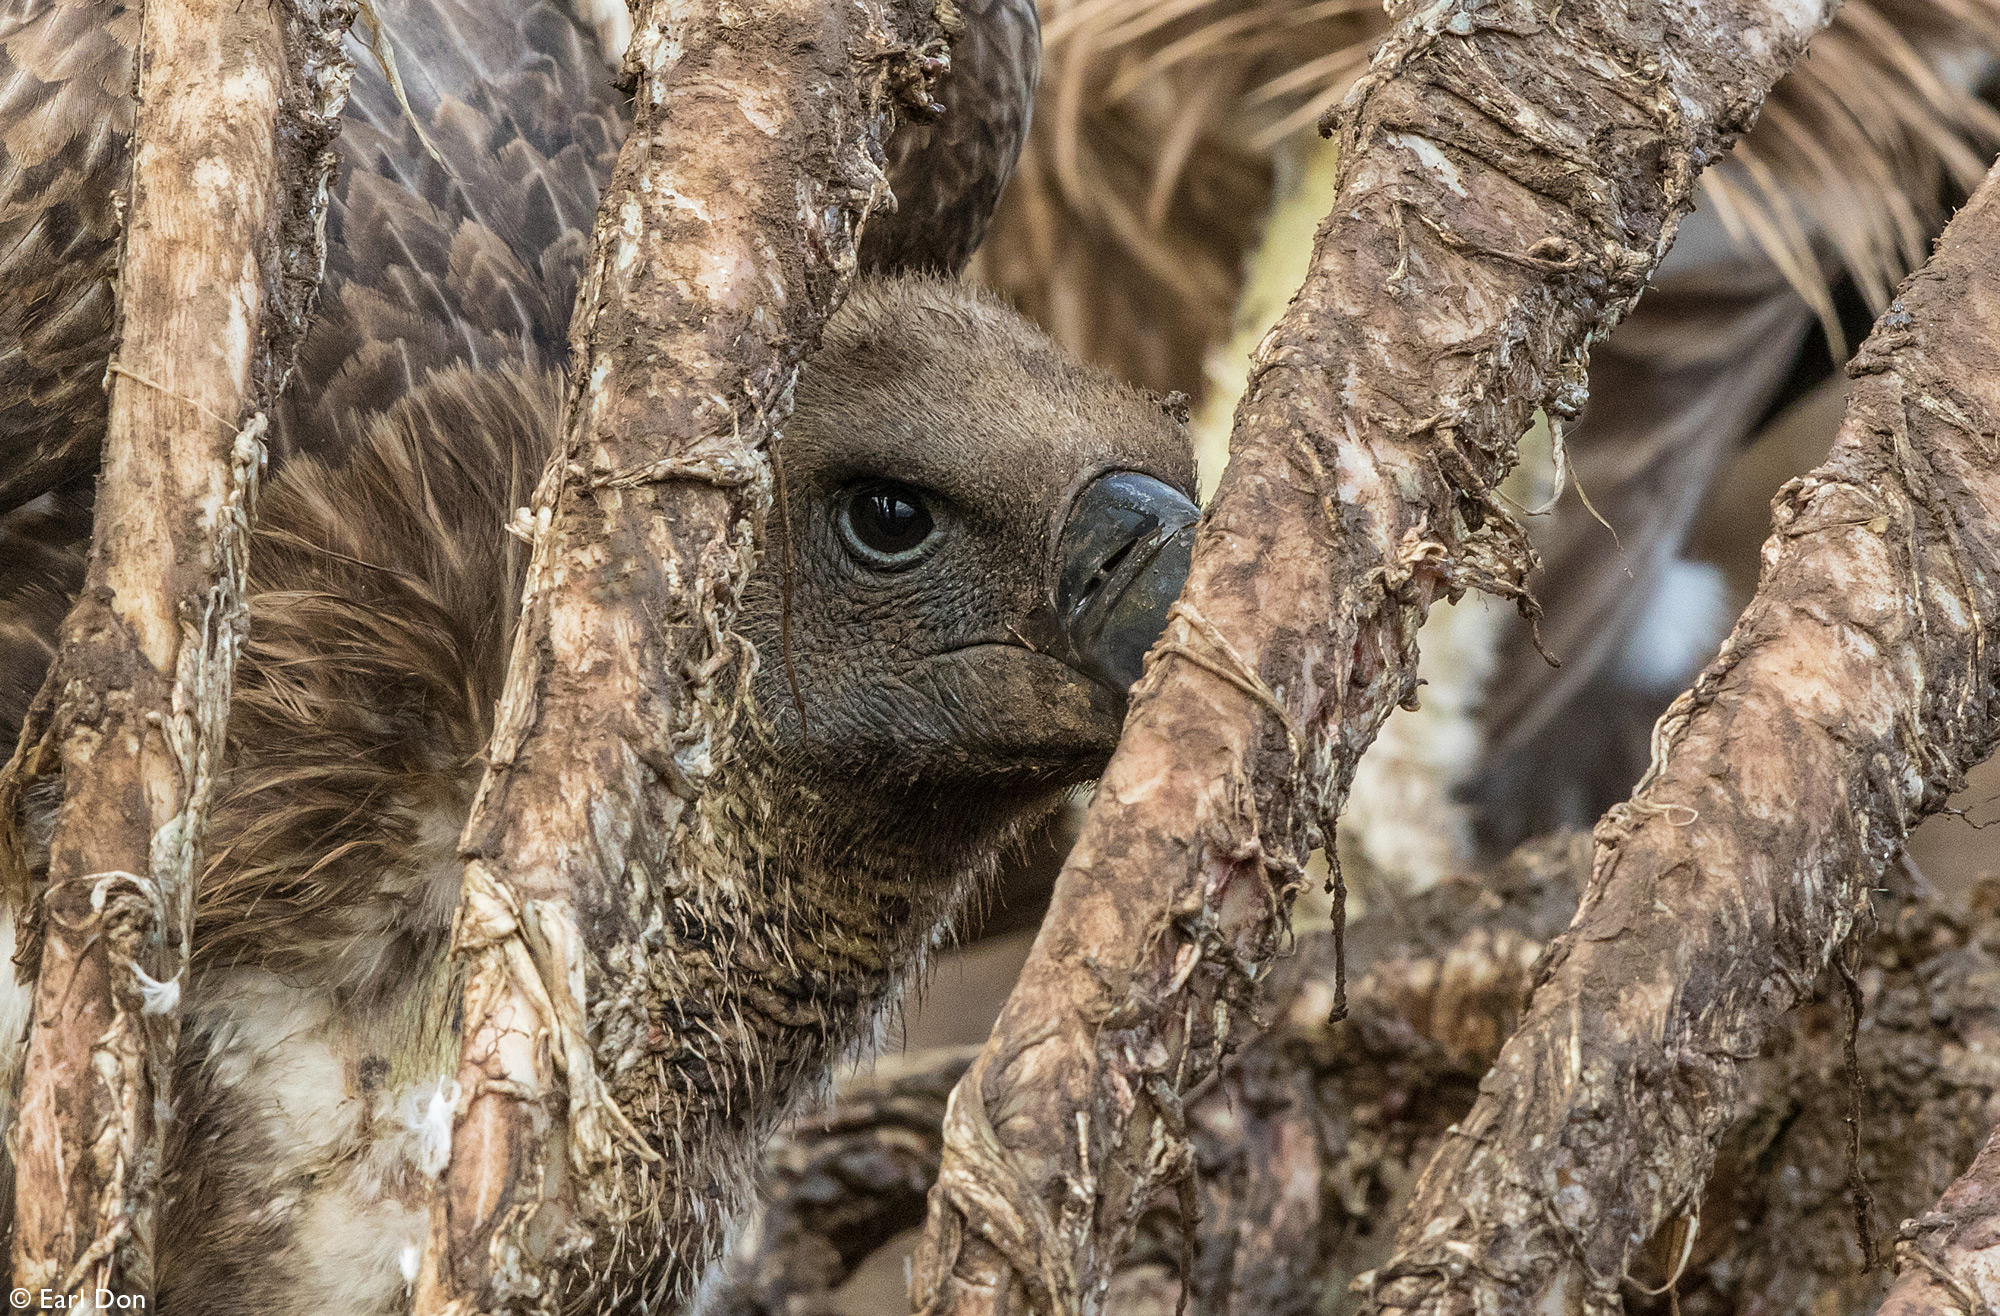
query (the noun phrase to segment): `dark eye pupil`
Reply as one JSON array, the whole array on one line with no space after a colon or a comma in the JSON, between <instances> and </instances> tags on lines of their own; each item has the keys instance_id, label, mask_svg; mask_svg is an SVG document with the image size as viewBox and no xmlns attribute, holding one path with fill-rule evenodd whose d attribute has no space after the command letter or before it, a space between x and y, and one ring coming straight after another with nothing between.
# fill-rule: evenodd
<instances>
[{"instance_id":1,"label":"dark eye pupil","mask_svg":"<svg viewBox=\"0 0 2000 1316\"><path fill-rule=\"evenodd\" d=\"M916 548L928 538L934 527L933 519L921 496L916 491L899 488L879 488L859 494L850 505L850 522L856 539L867 548L881 554L901 554Z\"/></svg>"}]
</instances>

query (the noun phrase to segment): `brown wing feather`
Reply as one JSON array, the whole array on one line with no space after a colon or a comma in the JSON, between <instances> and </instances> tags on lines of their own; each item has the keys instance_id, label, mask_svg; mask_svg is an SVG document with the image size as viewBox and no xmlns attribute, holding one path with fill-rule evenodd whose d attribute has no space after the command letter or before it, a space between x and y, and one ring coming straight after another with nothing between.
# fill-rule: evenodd
<instances>
[{"instance_id":1,"label":"brown wing feather","mask_svg":"<svg viewBox=\"0 0 2000 1316\"><path fill-rule=\"evenodd\" d=\"M453 0L381 0L375 7L399 61L410 109L406 114L379 65L358 39L349 40L358 68L342 129L343 162L329 214L328 268L319 320L306 342L282 423L280 449L317 446L387 407L431 371L450 365L558 361L598 190L624 130L622 110L596 42L568 13L546 2L509 6ZM104 418L103 370L109 354L119 230L114 197L128 165L137 10L111 0L12 0L0 14L0 515L94 471Z\"/></svg>"},{"instance_id":2,"label":"brown wing feather","mask_svg":"<svg viewBox=\"0 0 2000 1316\"><path fill-rule=\"evenodd\" d=\"M80 481L50 493L0 519L0 646L0 736L6 737L0 753L11 753L13 740L52 660L59 626L84 578L85 554L91 523L91 497L87 484Z\"/></svg>"},{"instance_id":3,"label":"brown wing feather","mask_svg":"<svg viewBox=\"0 0 2000 1316\"><path fill-rule=\"evenodd\" d=\"M328 218L329 255L320 308L279 419L277 451L333 453L433 373L456 365L546 368L559 362L601 178L607 174L625 125L609 67L586 28L546 0L509 7L489 0L376 0L411 107L406 114L376 59L353 37L357 71L340 141L343 158ZM110 346L119 225L113 198L128 165L136 9L103 0L12 0L0 14L0 663L0 735L9 745L45 668L64 603L79 585L105 407L102 379Z\"/></svg>"},{"instance_id":4,"label":"brown wing feather","mask_svg":"<svg viewBox=\"0 0 2000 1316\"><path fill-rule=\"evenodd\" d=\"M122 180L132 117L131 88L138 13L113 0L10 0L0 12L0 514L93 471L104 419L102 377L111 330L119 224L113 197Z\"/></svg>"},{"instance_id":5,"label":"brown wing feather","mask_svg":"<svg viewBox=\"0 0 2000 1316\"><path fill-rule=\"evenodd\" d=\"M1041 65L1041 29L1034 0L968 0L959 7L967 26L951 45L951 66L938 96L946 111L935 123L902 125L888 143L886 167L898 209L871 217L861 238L860 265L866 271L929 270L955 274L962 270L979 244L1026 142Z\"/></svg>"},{"instance_id":6,"label":"brown wing feather","mask_svg":"<svg viewBox=\"0 0 2000 1316\"><path fill-rule=\"evenodd\" d=\"M567 12L542 0L513 8L482 0L406 0L377 7L400 73L407 112L373 57L363 54L341 130L342 160L329 217L327 276L315 325L301 350L281 429L288 445L323 452L441 369L452 366L559 368L601 180L608 176L627 123L608 65L591 34Z\"/></svg>"}]
</instances>

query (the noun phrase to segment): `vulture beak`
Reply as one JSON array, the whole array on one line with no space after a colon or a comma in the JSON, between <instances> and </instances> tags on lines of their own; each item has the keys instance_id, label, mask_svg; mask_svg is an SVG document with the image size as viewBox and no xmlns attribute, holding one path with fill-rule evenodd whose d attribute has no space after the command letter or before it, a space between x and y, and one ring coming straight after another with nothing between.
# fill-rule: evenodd
<instances>
[{"instance_id":1,"label":"vulture beak","mask_svg":"<svg viewBox=\"0 0 2000 1316\"><path fill-rule=\"evenodd\" d=\"M1144 656L1165 629L1167 614L1186 580L1199 508L1180 492L1156 478L1130 471L1117 471L1096 478L1074 500L1059 540L1055 594L1056 615L1072 666L1123 697L1142 672Z\"/></svg>"}]
</instances>

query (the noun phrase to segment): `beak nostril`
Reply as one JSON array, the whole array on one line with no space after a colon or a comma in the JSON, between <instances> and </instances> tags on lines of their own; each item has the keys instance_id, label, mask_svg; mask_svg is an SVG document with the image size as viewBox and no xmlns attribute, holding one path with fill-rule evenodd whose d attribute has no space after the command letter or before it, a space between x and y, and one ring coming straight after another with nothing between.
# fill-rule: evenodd
<instances>
[{"instance_id":1,"label":"beak nostril","mask_svg":"<svg viewBox=\"0 0 2000 1316\"><path fill-rule=\"evenodd\" d=\"M1119 546L1099 567L1083 588L1080 603L1085 606L1097 595L1114 576L1119 566L1130 555L1138 541L1134 540Z\"/></svg>"}]
</instances>

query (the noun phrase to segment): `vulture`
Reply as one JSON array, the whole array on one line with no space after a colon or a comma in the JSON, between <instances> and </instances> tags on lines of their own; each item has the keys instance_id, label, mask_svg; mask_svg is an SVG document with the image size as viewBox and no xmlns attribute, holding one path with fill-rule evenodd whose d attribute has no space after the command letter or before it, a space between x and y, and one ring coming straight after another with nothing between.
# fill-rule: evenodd
<instances>
[{"instance_id":1,"label":"vulture","mask_svg":"<svg viewBox=\"0 0 2000 1316\"><path fill-rule=\"evenodd\" d=\"M403 95L361 43L327 228L328 276L274 435L279 462L262 495L250 564L250 615L200 885L156 1250L159 1305L170 1314L359 1316L405 1309L443 1152L457 1044L447 946L461 878L457 849L507 659L528 550L506 530L557 437L565 332L597 203L627 120L605 52L617 19L546 0L374 0ZM661 1311L715 1250L763 1136L878 1024L1012 842L1100 769L1116 742L1127 689L1185 575L1195 510L1191 450L1175 404L1070 362L1020 316L956 280L1024 135L1039 51L1031 3L967 3L942 122L889 143L900 210L865 229L860 275L805 370L778 448L788 493L737 623L758 654L752 712L698 812L716 868L743 898L732 922L694 898L666 901L676 965L705 990L680 1004L618 1091L643 1112L649 1092L694 1093L736 1155L670 1170L694 1200L689 1215L652 1219L561 1301L566 1311ZM117 231L110 187L125 149L136 9L106 0L12 0L0 26L0 561L1 721L15 735L80 572L99 431ZM16 1081L30 985L0 991L1 1090ZM5 923L9 942L45 857L31 854ZM38 799L27 831L45 839L54 801ZM709 1043L727 1034L739 1073ZM646 1130L670 1157L676 1130Z\"/></svg>"}]
</instances>

